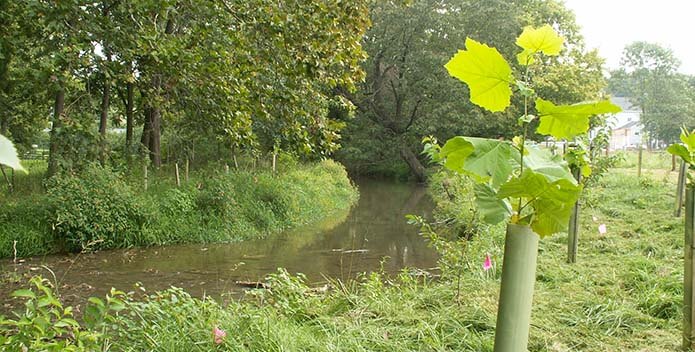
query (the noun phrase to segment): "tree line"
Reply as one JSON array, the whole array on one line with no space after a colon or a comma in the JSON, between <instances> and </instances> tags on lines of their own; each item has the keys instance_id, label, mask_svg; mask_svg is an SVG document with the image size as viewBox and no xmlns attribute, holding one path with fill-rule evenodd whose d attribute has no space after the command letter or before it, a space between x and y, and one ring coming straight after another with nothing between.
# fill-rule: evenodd
<instances>
[{"instance_id":1,"label":"tree line","mask_svg":"<svg viewBox=\"0 0 695 352\"><path fill-rule=\"evenodd\" d=\"M446 140L456 135L463 135L492 138L509 138L520 133L517 118L523 114L523 101L515 100L512 107L504 112L491 114L470 103L468 88L448 75L443 66L468 37L484 43L494 43L503 55L510 57L518 50L516 39L525 26L550 23L568 43L559 56L545 59L552 65L539 65L541 72L535 72L537 79L536 92L558 103L568 103L599 99L607 82L603 76L603 60L595 50L588 50L585 46L573 13L559 0L528 0L514 1L492 0L413 0L405 4L393 1L383 1L372 5L370 14L372 25L362 42L369 57L363 66L368 77L354 96L346 94L357 107L356 119L346 128L344 146L337 156L356 172L373 173L389 173L382 165L391 163L417 180L423 180L425 176L420 154L422 137L431 135L440 140ZM523 69L514 63L512 69L519 72Z\"/></svg>"},{"instance_id":2,"label":"tree line","mask_svg":"<svg viewBox=\"0 0 695 352\"><path fill-rule=\"evenodd\" d=\"M620 68L611 71L608 90L615 96L627 97L630 101L640 112L640 120L648 136L643 136L644 142L651 146L653 141L668 144L678 141L682 126L690 131L695 125L695 77L679 72L681 63L672 50L657 43L638 41L627 45L624 49Z\"/></svg>"},{"instance_id":3,"label":"tree line","mask_svg":"<svg viewBox=\"0 0 695 352\"><path fill-rule=\"evenodd\" d=\"M167 133L180 149L190 149L197 145L218 144L230 152L254 152L280 149L317 156L328 155L338 147L338 132L343 126L351 105L337 90L352 92L364 75L359 63L366 57L360 42L369 24L368 1L294 0L278 2L263 0L115 0L87 1L17 0L0 2L0 134L6 135L19 145L29 146L43 130L50 129L48 174L75 167L79 160L106 160L115 156L145 154L156 168L162 164L162 135ZM125 128L125 141L121 147L107 144L107 130L111 127Z\"/></svg>"}]
</instances>

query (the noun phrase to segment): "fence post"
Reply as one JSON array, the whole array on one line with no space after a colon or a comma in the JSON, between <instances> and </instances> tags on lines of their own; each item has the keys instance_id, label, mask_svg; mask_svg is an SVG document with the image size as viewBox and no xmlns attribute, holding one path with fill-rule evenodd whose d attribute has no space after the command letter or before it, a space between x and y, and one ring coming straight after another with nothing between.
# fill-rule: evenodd
<instances>
[{"instance_id":1,"label":"fence post","mask_svg":"<svg viewBox=\"0 0 695 352\"><path fill-rule=\"evenodd\" d=\"M148 165L145 163L143 167L144 169L144 190L147 191L148 187Z\"/></svg>"},{"instance_id":2,"label":"fence post","mask_svg":"<svg viewBox=\"0 0 695 352\"><path fill-rule=\"evenodd\" d=\"M277 153L276 151L275 151L274 150L272 157L272 173L275 174L276 172Z\"/></svg>"},{"instance_id":3,"label":"fence post","mask_svg":"<svg viewBox=\"0 0 695 352\"><path fill-rule=\"evenodd\" d=\"M180 187L181 183L180 180L180 176L178 163L179 162L175 163L175 168L176 186L179 187Z\"/></svg>"},{"instance_id":4,"label":"fence post","mask_svg":"<svg viewBox=\"0 0 695 352\"><path fill-rule=\"evenodd\" d=\"M642 166L643 152L643 148L641 142L640 144L638 154L638 165L637 176L640 177L641 177Z\"/></svg>"},{"instance_id":5,"label":"fence post","mask_svg":"<svg viewBox=\"0 0 695 352\"><path fill-rule=\"evenodd\" d=\"M185 164L185 178L184 178L187 183L189 180L189 159L187 156Z\"/></svg>"}]
</instances>

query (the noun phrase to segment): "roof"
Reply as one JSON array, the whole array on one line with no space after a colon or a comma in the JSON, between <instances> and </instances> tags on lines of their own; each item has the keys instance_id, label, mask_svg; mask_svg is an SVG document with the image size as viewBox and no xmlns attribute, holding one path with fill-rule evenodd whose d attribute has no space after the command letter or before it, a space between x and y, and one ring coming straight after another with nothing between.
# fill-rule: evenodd
<instances>
[{"instance_id":1,"label":"roof","mask_svg":"<svg viewBox=\"0 0 695 352\"><path fill-rule=\"evenodd\" d=\"M615 130L626 129L634 127L639 124L639 121L631 121L626 124L619 127L612 129Z\"/></svg>"},{"instance_id":2,"label":"roof","mask_svg":"<svg viewBox=\"0 0 695 352\"><path fill-rule=\"evenodd\" d=\"M634 111L640 111L639 107L636 106L631 102L629 97L611 97L610 99L613 104L617 105L621 108L623 112Z\"/></svg>"}]
</instances>

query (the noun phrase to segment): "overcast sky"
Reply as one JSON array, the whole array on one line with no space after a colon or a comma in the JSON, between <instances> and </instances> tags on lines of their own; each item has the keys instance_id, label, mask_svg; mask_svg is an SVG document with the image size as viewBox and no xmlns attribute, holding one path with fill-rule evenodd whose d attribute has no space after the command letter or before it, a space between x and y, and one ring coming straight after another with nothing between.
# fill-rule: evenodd
<instances>
[{"instance_id":1,"label":"overcast sky","mask_svg":"<svg viewBox=\"0 0 695 352\"><path fill-rule=\"evenodd\" d=\"M695 75L695 0L565 0L566 6L574 11L588 47L597 48L606 61L606 65L610 70L618 67L624 46L635 41L644 41L656 43L673 50L676 56L682 63L680 71L688 74Z\"/></svg>"}]
</instances>

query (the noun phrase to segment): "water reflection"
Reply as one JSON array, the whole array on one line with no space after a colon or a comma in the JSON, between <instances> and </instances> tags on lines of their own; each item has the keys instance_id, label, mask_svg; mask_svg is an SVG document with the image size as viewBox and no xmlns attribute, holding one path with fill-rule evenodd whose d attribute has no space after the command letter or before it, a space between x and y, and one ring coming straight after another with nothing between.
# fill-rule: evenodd
<instances>
[{"instance_id":1,"label":"water reflection","mask_svg":"<svg viewBox=\"0 0 695 352\"><path fill-rule=\"evenodd\" d=\"M110 251L70 256L55 256L28 259L20 268L6 261L1 265L4 271L21 271L45 265L53 270L61 286L78 296L104 293L111 287L129 290L139 281L149 290L158 290L174 286L183 287L196 296L240 290L235 281L256 281L284 266L291 273L304 273L312 282L321 282L327 277L345 279L353 278L357 273L378 270L382 265L386 272L397 272L406 266L425 268L434 266L437 258L435 253L428 248L413 226L407 225L404 216L408 214L429 215L433 206L423 187L370 180L363 180L358 183L360 188L360 202L350 211L335 215L319 223L289 231L267 239L228 244L192 245Z\"/></svg>"}]
</instances>

